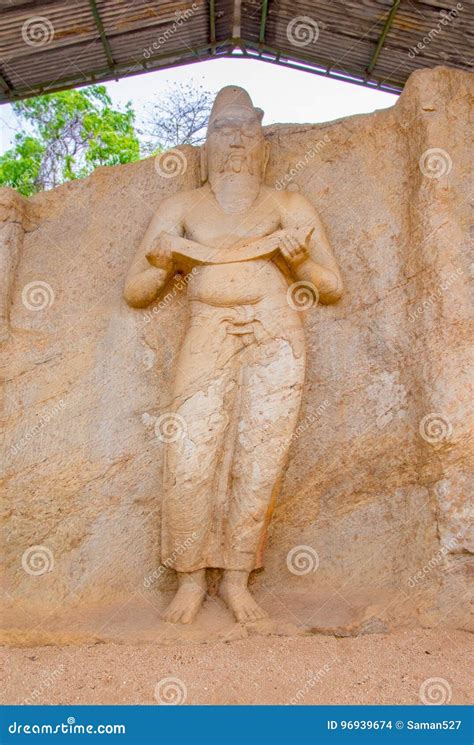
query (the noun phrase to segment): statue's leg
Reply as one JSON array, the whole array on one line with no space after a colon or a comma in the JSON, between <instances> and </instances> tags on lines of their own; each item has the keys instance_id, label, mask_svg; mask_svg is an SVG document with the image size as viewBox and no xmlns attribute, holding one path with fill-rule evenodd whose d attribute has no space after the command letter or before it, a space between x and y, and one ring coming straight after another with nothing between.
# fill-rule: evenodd
<instances>
[{"instance_id":1,"label":"statue's leg","mask_svg":"<svg viewBox=\"0 0 474 745\"><path fill-rule=\"evenodd\" d=\"M177 570L179 586L175 597L163 616L167 621L188 623L192 622L205 596L205 567L221 565L215 562L216 546L213 529L216 519L217 479L229 417L227 413L229 406L228 398L235 388L231 366L220 363L219 356L222 352L222 343L211 346L208 339L213 337L211 328L203 339L201 329L190 329L179 356L175 378L173 411L178 417L177 425L181 428L180 436L167 445L165 488L162 518L162 563Z\"/></svg>"},{"instance_id":2,"label":"statue's leg","mask_svg":"<svg viewBox=\"0 0 474 745\"><path fill-rule=\"evenodd\" d=\"M242 393L240 426L233 460L229 516L227 526L226 543L229 571L225 572L221 588L224 597L238 620L251 621L262 617L263 613L247 591L247 580L250 571L262 566L267 527L270 520L282 472L298 417L303 386L305 362L303 351L298 356L289 342L281 338L266 342L253 350L253 361L246 367Z\"/></svg>"}]
</instances>

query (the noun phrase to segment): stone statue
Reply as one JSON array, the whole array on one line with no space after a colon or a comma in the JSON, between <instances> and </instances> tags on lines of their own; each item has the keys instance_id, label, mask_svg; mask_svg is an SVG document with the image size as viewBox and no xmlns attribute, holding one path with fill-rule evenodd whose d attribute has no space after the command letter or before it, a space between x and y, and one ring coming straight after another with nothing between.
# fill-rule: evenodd
<instances>
[{"instance_id":1,"label":"stone statue","mask_svg":"<svg viewBox=\"0 0 474 745\"><path fill-rule=\"evenodd\" d=\"M312 292L323 304L333 303L342 296L342 280L318 216L311 204L298 193L273 189L263 183L270 150L262 129L263 111L254 107L246 90L231 85L218 92L210 115L206 143L202 149L202 187L174 195L160 204L129 270L124 293L128 305L142 309L157 300L171 276L192 269L188 284L190 319L177 361L171 410L183 425L183 435L166 446L162 531L162 561L177 570L179 587L164 616L168 622L192 623L206 594L206 568L223 568L220 594L239 622L253 622L265 616L246 588L251 570L262 567L267 530L299 410L305 371L305 347L301 314L291 298L292 286Z\"/></svg>"}]
</instances>

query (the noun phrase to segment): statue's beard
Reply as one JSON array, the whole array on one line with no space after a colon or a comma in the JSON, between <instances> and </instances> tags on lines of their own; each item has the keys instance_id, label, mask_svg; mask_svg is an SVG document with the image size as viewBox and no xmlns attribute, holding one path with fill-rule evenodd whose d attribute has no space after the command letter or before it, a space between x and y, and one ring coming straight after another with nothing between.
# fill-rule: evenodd
<instances>
[{"instance_id":1,"label":"statue's beard","mask_svg":"<svg viewBox=\"0 0 474 745\"><path fill-rule=\"evenodd\" d=\"M236 158L230 168L228 163L224 168L211 168L209 172L209 182L216 199L224 210L231 213L236 212L241 212L248 208L255 200L259 193L262 181L260 174L249 168L243 162L239 162Z\"/></svg>"},{"instance_id":2,"label":"statue's beard","mask_svg":"<svg viewBox=\"0 0 474 745\"><path fill-rule=\"evenodd\" d=\"M241 212L250 207L257 197L261 188L263 170L257 154L244 148L233 148L222 153L216 154L208 161L208 179L215 197L223 209L227 212Z\"/></svg>"}]
</instances>

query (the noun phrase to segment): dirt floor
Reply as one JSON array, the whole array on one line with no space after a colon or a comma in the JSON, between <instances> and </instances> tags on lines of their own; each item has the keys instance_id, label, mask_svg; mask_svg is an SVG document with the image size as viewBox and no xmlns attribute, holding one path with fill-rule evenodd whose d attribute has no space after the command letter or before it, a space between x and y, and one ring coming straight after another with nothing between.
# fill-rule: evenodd
<instances>
[{"instance_id":1,"label":"dirt floor","mask_svg":"<svg viewBox=\"0 0 474 745\"><path fill-rule=\"evenodd\" d=\"M214 704L417 704L429 701L441 703L464 704L472 702L471 671L472 635L465 632L418 629L348 638L319 635L293 638L283 637L253 637L234 641L166 646L102 644L61 647L42 647L2 650L0 686L5 704L146 704L163 703Z\"/></svg>"}]
</instances>

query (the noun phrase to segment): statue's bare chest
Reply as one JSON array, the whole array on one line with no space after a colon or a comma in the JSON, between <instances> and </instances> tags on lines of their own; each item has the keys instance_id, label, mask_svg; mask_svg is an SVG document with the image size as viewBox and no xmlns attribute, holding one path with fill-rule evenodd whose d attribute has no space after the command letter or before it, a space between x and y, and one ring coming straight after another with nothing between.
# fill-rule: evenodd
<instances>
[{"instance_id":1,"label":"statue's bare chest","mask_svg":"<svg viewBox=\"0 0 474 745\"><path fill-rule=\"evenodd\" d=\"M213 199L206 197L189 210L185 220L185 235L189 238L205 245L220 247L231 246L240 241L262 237L278 229L280 222L280 213L274 200L270 198L261 198L247 210L237 213L226 213Z\"/></svg>"}]
</instances>

